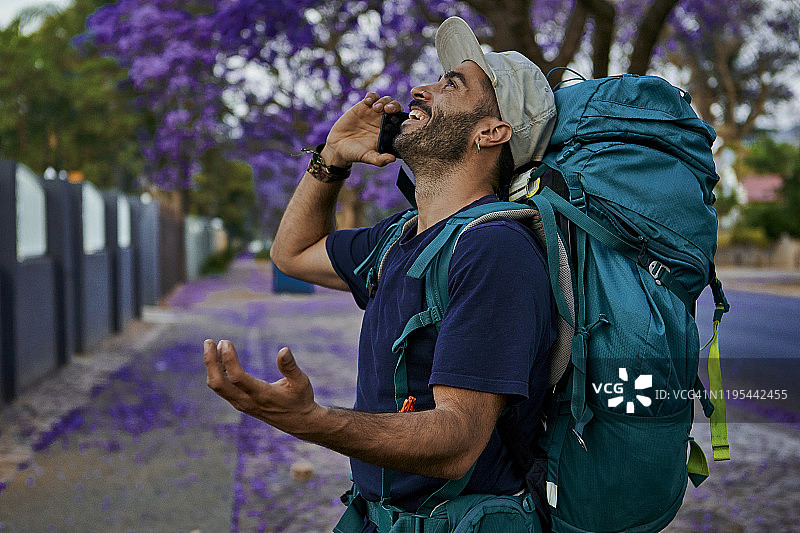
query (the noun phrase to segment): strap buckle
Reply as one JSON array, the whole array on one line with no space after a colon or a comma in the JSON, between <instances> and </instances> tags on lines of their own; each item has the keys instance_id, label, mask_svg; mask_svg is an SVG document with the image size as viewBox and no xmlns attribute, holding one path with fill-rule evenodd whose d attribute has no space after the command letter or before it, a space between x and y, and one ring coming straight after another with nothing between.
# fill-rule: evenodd
<instances>
[{"instance_id":1,"label":"strap buckle","mask_svg":"<svg viewBox=\"0 0 800 533\"><path fill-rule=\"evenodd\" d=\"M430 318L432 324L441 323L443 318L442 314L437 306L433 306L428 309L428 311Z\"/></svg>"},{"instance_id":2,"label":"strap buckle","mask_svg":"<svg viewBox=\"0 0 800 533\"><path fill-rule=\"evenodd\" d=\"M654 279L657 285L662 285L661 277L664 272L671 272L671 269L659 261L653 259L649 264L647 268L649 272Z\"/></svg>"},{"instance_id":3,"label":"strap buckle","mask_svg":"<svg viewBox=\"0 0 800 533\"><path fill-rule=\"evenodd\" d=\"M375 266L368 271L367 278L366 287L369 299L374 298L377 292L378 282L378 278L377 271Z\"/></svg>"}]
</instances>

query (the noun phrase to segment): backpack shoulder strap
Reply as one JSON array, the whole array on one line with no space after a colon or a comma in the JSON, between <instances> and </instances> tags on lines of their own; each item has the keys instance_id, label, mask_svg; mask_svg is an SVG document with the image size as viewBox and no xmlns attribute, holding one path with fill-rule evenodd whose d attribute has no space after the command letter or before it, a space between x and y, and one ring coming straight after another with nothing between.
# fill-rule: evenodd
<instances>
[{"instance_id":1,"label":"backpack shoulder strap","mask_svg":"<svg viewBox=\"0 0 800 533\"><path fill-rule=\"evenodd\" d=\"M374 295L382 272L383 260L388 252L400 238L407 228L416 222L418 213L416 209L409 209L401 215L399 219L387 227L377 244L366 258L354 271L355 276L362 276L366 271L366 281L368 294L371 299Z\"/></svg>"},{"instance_id":2,"label":"backpack shoulder strap","mask_svg":"<svg viewBox=\"0 0 800 533\"><path fill-rule=\"evenodd\" d=\"M425 292L428 309L412 317L393 348L398 349L412 331L432 324L438 329L449 301L448 282L449 264L460 236L467 230L480 224L504 218L509 218L526 222L545 246L551 287L558 310L557 328L558 336L551 351L551 371L549 386L554 386L564 374L570 361L571 343L574 334L575 308L572 271L565 241L557 227L554 215L540 212L539 207L512 202L495 202L478 206L458 214L451 218L444 229L423 251L408 271L408 275L420 279L425 276Z\"/></svg>"},{"instance_id":3,"label":"backpack shoulder strap","mask_svg":"<svg viewBox=\"0 0 800 533\"><path fill-rule=\"evenodd\" d=\"M448 273L449 265L458 237L467 225L480 216L502 208L520 209L521 205L504 202L497 202L477 206L451 216L437 236L426 246L414 262L407 273L408 276L419 279L425 278L425 293L427 309L411 317L400 336L393 345L393 351L398 354L404 348L407 338L414 330L433 325L438 331L449 301L448 282Z\"/></svg>"}]
</instances>

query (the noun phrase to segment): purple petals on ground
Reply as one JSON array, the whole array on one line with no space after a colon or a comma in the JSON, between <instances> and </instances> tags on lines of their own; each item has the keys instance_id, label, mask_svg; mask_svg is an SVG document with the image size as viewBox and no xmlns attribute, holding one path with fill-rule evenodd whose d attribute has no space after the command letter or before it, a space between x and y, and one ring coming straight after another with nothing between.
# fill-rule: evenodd
<instances>
[{"instance_id":1,"label":"purple petals on ground","mask_svg":"<svg viewBox=\"0 0 800 533\"><path fill-rule=\"evenodd\" d=\"M22 429L40 454L20 466L20 486L31 495L57 482L69 487L69 506L90 513L105 513L106 524L125 502L149 496L148 511L135 513L141 521L157 523L166 519L152 509L157 498L168 502L179 493L220 491L230 498L230 530L237 531L329 530L343 510L338 497L349 485L347 459L290 437L249 416L239 414L206 387L201 345L204 338L231 338L245 370L270 382L281 378L274 361L280 347L291 346L301 366L311 377L319 403L351 406L354 395L357 328L360 316L349 294L322 290L311 296L271 294L271 270L249 259L246 266L223 277L191 281L174 292L169 300L176 323L163 326L162 334L101 383L92 385L89 403L70 411L43 433L32 423ZM231 484L196 469L199 464L215 461L232 477ZM294 480L290 466L301 460L313 465L313 476L307 481ZM128 492L98 496L96 482L120 483ZM62 461L74 454L77 463L90 460L93 466L82 469ZM60 463L43 469L44 456L59 457ZM171 473L164 479L146 477L166 468ZM195 515L208 512L193 501ZM0 494L9 489L0 482Z\"/></svg>"}]
</instances>

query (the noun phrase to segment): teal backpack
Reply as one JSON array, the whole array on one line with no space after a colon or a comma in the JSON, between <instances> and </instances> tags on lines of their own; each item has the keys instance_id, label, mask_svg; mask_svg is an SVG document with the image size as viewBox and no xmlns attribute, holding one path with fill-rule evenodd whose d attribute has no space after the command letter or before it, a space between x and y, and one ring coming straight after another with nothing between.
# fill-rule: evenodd
<instances>
[{"instance_id":1,"label":"teal backpack","mask_svg":"<svg viewBox=\"0 0 800 533\"><path fill-rule=\"evenodd\" d=\"M411 319L395 345L398 361L394 384L399 411L407 394L403 350L407 335L420 327L438 327L448 303L447 280L449 262L461 232L475 225L501 217L523 220L538 234L546 252L552 290L558 311L558 338L551 350L550 394L539 450L519 450L512 422L503 419L502 437L528 475L529 490L544 527L561 532L643 532L660 530L674 518L683 500L688 478L697 486L710 473L701 447L690 436L696 397L710 419L714 460L729 459L717 335L719 320L729 307L714 269L717 221L712 190L718 180L711 151L716 132L690 109L690 96L657 77L622 75L577 83L554 91L558 118L543 162L515 179L510 186L510 201L478 206L455 215L409 270L408 275L425 280L428 309ZM694 315L697 297L710 284L715 301L714 330L709 356L709 393L698 378L700 346ZM406 228L414 223L414 209L389 229L357 272L366 275L368 287L379 283L382 260ZM413 204L412 186L397 183ZM459 492L451 483L448 497Z\"/></svg>"}]
</instances>

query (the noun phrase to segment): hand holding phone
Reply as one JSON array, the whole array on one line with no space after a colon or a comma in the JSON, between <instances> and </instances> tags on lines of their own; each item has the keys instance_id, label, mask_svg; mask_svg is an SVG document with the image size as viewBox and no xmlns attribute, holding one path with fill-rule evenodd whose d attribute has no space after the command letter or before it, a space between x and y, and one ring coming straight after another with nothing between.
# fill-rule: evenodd
<instances>
[{"instance_id":1,"label":"hand holding phone","mask_svg":"<svg viewBox=\"0 0 800 533\"><path fill-rule=\"evenodd\" d=\"M396 157L400 157L398 153L394 150L393 142L395 138L400 132L402 123L409 118L409 114L405 112L398 112L394 113L384 113L382 117L378 139L377 150L380 153L388 153Z\"/></svg>"}]
</instances>

